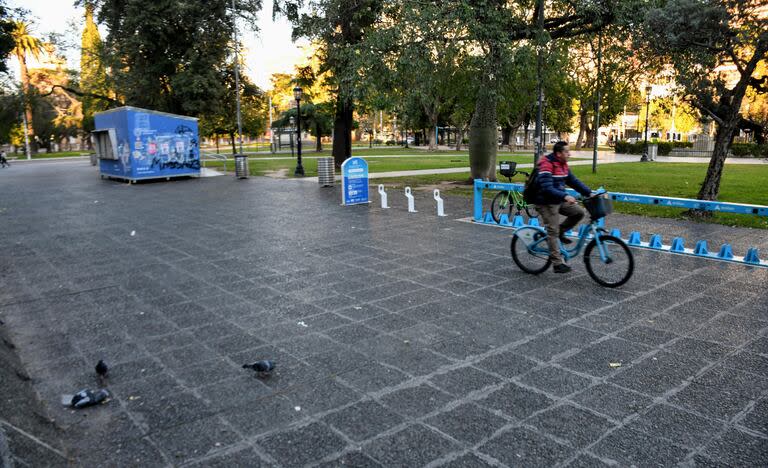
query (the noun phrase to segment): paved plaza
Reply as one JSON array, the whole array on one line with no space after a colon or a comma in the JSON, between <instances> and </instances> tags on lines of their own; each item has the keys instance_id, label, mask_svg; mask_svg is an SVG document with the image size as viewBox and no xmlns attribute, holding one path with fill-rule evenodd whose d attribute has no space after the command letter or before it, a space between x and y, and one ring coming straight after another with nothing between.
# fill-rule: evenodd
<instances>
[{"instance_id":1,"label":"paved plaza","mask_svg":"<svg viewBox=\"0 0 768 468\"><path fill-rule=\"evenodd\" d=\"M404 195L390 192L388 211L376 205L340 207L340 190L307 182L253 178L239 181L230 176L130 185L101 179L87 162L15 165L0 172L0 331L9 338L0 345L14 349L40 402L34 415L17 413L25 395L11 395L0 403L0 449L18 466L325 466L393 467L572 466L768 466L768 270L634 249L637 266L631 282L617 290L604 289L589 279L579 259L572 274L531 276L519 271L508 254L511 231L459 221L470 215L471 199L447 197L447 218L437 218L431 193L417 193L417 214L408 214ZM711 247L730 241L737 256L753 246L768 254L766 231L613 214L607 227L686 238L688 244L705 238ZM114 396L107 404L77 411L61 406L61 396L98 384L93 368L99 358L111 365L107 386ZM241 365L260 359L275 359L278 368L269 378L259 378Z\"/></svg>"}]
</instances>

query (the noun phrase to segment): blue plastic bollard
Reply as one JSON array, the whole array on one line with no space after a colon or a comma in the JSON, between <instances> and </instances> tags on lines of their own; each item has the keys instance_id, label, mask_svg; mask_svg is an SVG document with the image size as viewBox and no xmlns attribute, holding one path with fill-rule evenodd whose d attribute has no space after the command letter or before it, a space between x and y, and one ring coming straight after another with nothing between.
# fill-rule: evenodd
<instances>
[{"instance_id":1,"label":"blue plastic bollard","mask_svg":"<svg viewBox=\"0 0 768 468\"><path fill-rule=\"evenodd\" d=\"M620 229L616 228L615 228L610 231L610 235L619 238L621 238L621 234Z\"/></svg>"},{"instance_id":2,"label":"blue plastic bollard","mask_svg":"<svg viewBox=\"0 0 768 468\"><path fill-rule=\"evenodd\" d=\"M505 213L500 215L500 219L499 223L500 225L509 226L510 224L509 216Z\"/></svg>"},{"instance_id":3,"label":"blue plastic bollard","mask_svg":"<svg viewBox=\"0 0 768 468\"><path fill-rule=\"evenodd\" d=\"M605 218L600 218L597 223L597 227L604 228L605 226Z\"/></svg>"},{"instance_id":4,"label":"blue plastic bollard","mask_svg":"<svg viewBox=\"0 0 768 468\"><path fill-rule=\"evenodd\" d=\"M494 220L491 212L486 212L483 219L483 223L487 223L496 224Z\"/></svg>"},{"instance_id":5,"label":"blue plastic bollard","mask_svg":"<svg viewBox=\"0 0 768 468\"><path fill-rule=\"evenodd\" d=\"M650 237L649 243L649 247L655 249L663 249L662 236L658 234L655 234Z\"/></svg>"},{"instance_id":6,"label":"blue plastic bollard","mask_svg":"<svg viewBox=\"0 0 768 468\"><path fill-rule=\"evenodd\" d=\"M721 246L721 247L717 255L718 258L727 259L731 259L735 256L733 254L731 245L727 243L726 243Z\"/></svg>"},{"instance_id":7,"label":"blue plastic bollard","mask_svg":"<svg viewBox=\"0 0 768 468\"><path fill-rule=\"evenodd\" d=\"M538 218L529 218L528 225L531 226L540 226Z\"/></svg>"},{"instance_id":8,"label":"blue plastic bollard","mask_svg":"<svg viewBox=\"0 0 768 468\"><path fill-rule=\"evenodd\" d=\"M757 248L753 247L748 249L746 256L744 258L744 262L747 263L759 264L760 263L759 252Z\"/></svg>"},{"instance_id":9,"label":"blue plastic bollard","mask_svg":"<svg viewBox=\"0 0 768 468\"><path fill-rule=\"evenodd\" d=\"M685 252L684 243L684 239L680 237L677 237L672 240L670 251L675 252Z\"/></svg>"},{"instance_id":10,"label":"blue plastic bollard","mask_svg":"<svg viewBox=\"0 0 768 468\"><path fill-rule=\"evenodd\" d=\"M696 245L694 249L694 254L696 255L700 255L705 256L709 254L707 247L707 243L706 240L699 240L696 244Z\"/></svg>"},{"instance_id":11,"label":"blue plastic bollard","mask_svg":"<svg viewBox=\"0 0 768 468\"><path fill-rule=\"evenodd\" d=\"M631 232L628 240L628 244L631 245L641 245L641 235L638 231L635 231Z\"/></svg>"},{"instance_id":12,"label":"blue plastic bollard","mask_svg":"<svg viewBox=\"0 0 768 468\"><path fill-rule=\"evenodd\" d=\"M517 228L525 226L525 223L522 215L515 215L513 219L513 227Z\"/></svg>"}]
</instances>

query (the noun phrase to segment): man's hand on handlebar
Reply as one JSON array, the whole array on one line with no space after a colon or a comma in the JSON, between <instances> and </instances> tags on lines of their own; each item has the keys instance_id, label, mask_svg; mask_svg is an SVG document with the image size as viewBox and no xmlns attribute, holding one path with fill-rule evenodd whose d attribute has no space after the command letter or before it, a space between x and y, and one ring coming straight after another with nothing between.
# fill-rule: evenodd
<instances>
[{"instance_id":1,"label":"man's hand on handlebar","mask_svg":"<svg viewBox=\"0 0 768 468\"><path fill-rule=\"evenodd\" d=\"M576 199L572 196L570 195L566 195L566 196L564 199L565 202L571 205L575 204L577 203Z\"/></svg>"}]
</instances>

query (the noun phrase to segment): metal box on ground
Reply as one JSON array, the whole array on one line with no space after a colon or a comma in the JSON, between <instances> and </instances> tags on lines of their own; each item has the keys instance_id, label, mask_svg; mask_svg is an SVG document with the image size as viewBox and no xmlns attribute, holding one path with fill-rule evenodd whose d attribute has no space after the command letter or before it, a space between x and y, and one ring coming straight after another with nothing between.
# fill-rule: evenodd
<instances>
[{"instance_id":1,"label":"metal box on ground","mask_svg":"<svg viewBox=\"0 0 768 468\"><path fill-rule=\"evenodd\" d=\"M132 107L122 107L94 114L95 129L92 133L92 141L98 157L101 176L123 179L133 183L138 180L200 175L200 157L197 118L182 116Z\"/></svg>"}]
</instances>

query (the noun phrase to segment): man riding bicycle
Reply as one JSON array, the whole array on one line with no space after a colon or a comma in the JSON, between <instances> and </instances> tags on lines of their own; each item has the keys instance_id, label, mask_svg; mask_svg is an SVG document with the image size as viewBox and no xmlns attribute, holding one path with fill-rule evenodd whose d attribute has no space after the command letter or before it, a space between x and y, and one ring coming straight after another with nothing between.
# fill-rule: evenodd
<instances>
[{"instance_id":1,"label":"man riding bicycle","mask_svg":"<svg viewBox=\"0 0 768 468\"><path fill-rule=\"evenodd\" d=\"M566 273L571 271L571 267L564 263L561 255L559 241L564 245L572 243L564 234L575 226L585 216L585 211L577 204L576 199L565 191L566 184L587 198L591 194L591 190L570 171L567 162L570 157L570 153L567 142L561 141L554 144L553 153L545 156L538 162L538 173L536 180L537 189L533 201L545 225L548 236L547 240L553 267L554 273ZM561 214L567 217L561 224L560 219Z\"/></svg>"}]
</instances>

